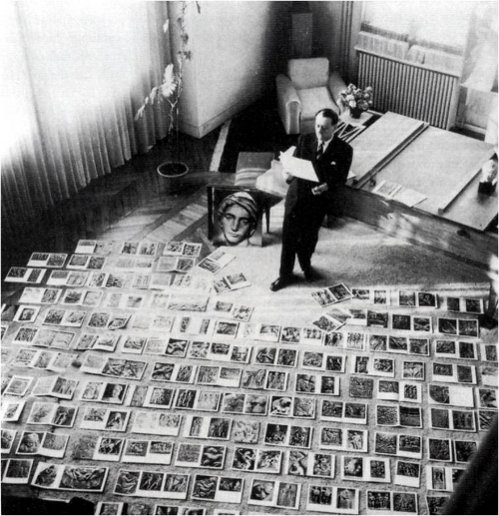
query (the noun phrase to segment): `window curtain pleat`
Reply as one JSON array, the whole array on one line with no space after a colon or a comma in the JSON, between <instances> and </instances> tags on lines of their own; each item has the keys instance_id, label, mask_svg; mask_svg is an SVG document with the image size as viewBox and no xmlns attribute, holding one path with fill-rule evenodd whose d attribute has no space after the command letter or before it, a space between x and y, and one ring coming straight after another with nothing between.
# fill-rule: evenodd
<instances>
[{"instance_id":1,"label":"window curtain pleat","mask_svg":"<svg viewBox=\"0 0 499 516\"><path fill-rule=\"evenodd\" d=\"M97 178L110 173L113 168L122 165L136 154L145 152L168 133L168 106L165 102L157 109L146 110L142 119L135 120L135 113L152 87L160 83L164 68L171 60L168 34L163 33L163 25L167 19L167 2L83 2L44 0L39 2L20 1L6 3L2 9L3 47L7 53L3 60L4 69L9 70L2 96L4 132L8 136L1 155L2 226L9 234L18 231L56 203L73 195Z\"/></svg>"}]
</instances>

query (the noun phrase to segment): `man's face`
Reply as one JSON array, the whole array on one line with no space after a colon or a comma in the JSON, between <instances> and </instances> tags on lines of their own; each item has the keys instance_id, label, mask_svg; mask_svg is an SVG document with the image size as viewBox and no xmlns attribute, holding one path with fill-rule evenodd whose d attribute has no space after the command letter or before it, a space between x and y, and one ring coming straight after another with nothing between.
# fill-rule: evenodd
<instances>
[{"instance_id":1,"label":"man's face","mask_svg":"<svg viewBox=\"0 0 499 516\"><path fill-rule=\"evenodd\" d=\"M251 224L251 220L247 211L239 205L232 205L225 210L221 217L220 224L224 236L229 245L236 245L240 243L244 240L249 237L249 235Z\"/></svg>"},{"instance_id":2,"label":"man's face","mask_svg":"<svg viewBox=\"0 0 499 516\"><path fill-rule=\"evenodd\" d=\"M333 134L334 134L335 126L330 118L326 117L325 118L322 114L318 114L315 119L315 133L317 138L319 142L327 141L332 138Z\"/></svg>"}]
</instances>

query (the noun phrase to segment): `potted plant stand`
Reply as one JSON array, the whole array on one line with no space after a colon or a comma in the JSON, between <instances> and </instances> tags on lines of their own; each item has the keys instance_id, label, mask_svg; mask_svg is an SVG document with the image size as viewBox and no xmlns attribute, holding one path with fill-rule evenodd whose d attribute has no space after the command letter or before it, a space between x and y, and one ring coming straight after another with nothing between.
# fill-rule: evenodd
<instances>
[{"instance_id":1,"label":"potted plant stand","mask_svg":"<svg viewBox=\"0 0 499 516\"><path fill-rule=\"evenodd\" d=\"M165 161L157 166L158 182L158 189L160 193L172 194L180 192L184 185L184 179L190 169L186 163L179 161Z\"/></svg>"}]
</instances>

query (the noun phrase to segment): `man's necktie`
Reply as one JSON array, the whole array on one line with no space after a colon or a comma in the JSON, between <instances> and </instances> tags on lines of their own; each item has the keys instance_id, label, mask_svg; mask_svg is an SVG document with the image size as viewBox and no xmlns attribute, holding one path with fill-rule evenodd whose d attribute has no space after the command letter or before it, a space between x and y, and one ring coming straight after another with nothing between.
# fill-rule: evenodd
<instances>
[{"instance_id":1,"label":"man's necktie","mask_svg":"<svg viewBox=\"0 0 499 516\"><path fill-rule=\"evenodd\" d=\"M316 153L316 160L319 160L323 153L323 143L319 143Z\"/></svg>"}]
</instances>

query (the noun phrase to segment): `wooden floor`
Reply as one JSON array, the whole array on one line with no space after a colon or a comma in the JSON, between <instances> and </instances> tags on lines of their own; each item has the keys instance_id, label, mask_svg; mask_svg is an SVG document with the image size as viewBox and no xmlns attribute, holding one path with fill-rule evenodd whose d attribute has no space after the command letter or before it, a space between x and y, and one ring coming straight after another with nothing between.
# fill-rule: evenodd
<instances>
[{"instance_id":1,"label":"wooden floor","mask_svg":"<svg viewBox=\"0 0 499 516\"><path fill-rule=\"evenodd\" d=\"M271 232L265 235L265 247L238 247L230 251L236 257L222 273L244 273L251 281L250 287L231 293L230 301L255 307L251 322L308 327L322 310L310 295L313 289L342 281L351 286L382 286L392 293L393 303L400 285L418 290L425 289L438 290L443 299L448 295L485 296L488 288L486 273L470 266L377 232L363 223L348 219L339 219L328 229L323 228L313 264L322 276L313 286L301 281L278 293L271 293L268 288L278 269L283 211L282 203L271 210ZM181 191L176 193L166 192L155 171L156 165L165 158L165 149L155 149L145 156L136 159L82 195L79 214L75 208L74 218L61 219L60 224L48 228L26 247L25 254L13 256L12 265L24 265L31 251L59 251L72 252L78 239L88 237L110 240L146 240L158 242L180 239L202 242L206 249L211 247L205 236L207 203L204 185L219 173L209 171L211 156L216 143L216 133L201 140L186 139L182 157L192 169ZM168 504L181 506L206 506L210 515L217 509L228 512L257 513L255 507L248 503L252 473L230 471L231 460L227 459L224 471L231 477L245 477L243 505L168 500ZM112 495L120 467L128 467L118 462L106 464L111 470L104 494L75 493L90 501L109 500L142 503L149 506L151 515L153 501ZM68 499L68 493L42 490L26 486L9 486L4 493ZM303 491L299 513L303 514L309 485L321 482L315 479L287 476L278 478L302 484ZM299 426L315 425L314 452L318 450L319 426L325 423L318 418L314 421L296 420ZM367 485L341 479L340 458L337 458L338 470L334 483L357 489ZM89 378L75 364L70 365L64 374L83 382ZM78 437L84 433L77 424L70 432L70 446L65 459L69 460ZM148 374L137 386L147 386L156 356L140 357L147 362ZM175 466L166 469L181 473L204 474L205 470ZM398 381L402 379L401 373L406 354L394 355ZM370 451L372 456L375 430L374 409L371 413L368 431L371 438ZM349 369L342 380L341 400L348 400L348 382L350 375ZM165 466L141 464L132 469L165 471ZM288 369L290 393L300 368ZM299 343L299 353L317 350L316 344ZM257 507L260 514L285 513L282 509ZM481 336L484 342L496 342L496 333ZM419 358L425 362L426 371L430 371L431 356ZM276 474L259 473L264 480L275 480ZM419 497L423 503L426 490L423 478ZM228 447L227 456L233 459L235 451L232 442ZM262 366L253 361L245 369L250 371ZM396 303L382 307L388 312L397 310ZM7 358L11 360L18 349L12 345ZM6 344L18 328L8 329ZM177 450L184 437L175 440L174 446ZM261 417L262 433L268 418ZM365 496L362 492L362 513L365 512ZM380 310L381 306L368 303L367 307ZM183 364L184 358L173 358L174 363ZM265 349L269 342L254 343ZM426 382L420 382L424 393L426 398ZM469 440L469 434L464 433L457 436ZM18 286L8 285L9 289L23 290ZM270 422L294 421L280 418ZM426 458L421 467L423 472L428 462ZM130 507L128 514L139 514ZM369 488L376 489L378 484L370 484ZM124 187L116 191L118 182ZM368 330L378 333L378 328ZM4 290L3 297L10 291ZM355 353L351 350L344 355Z\"/></svg>"},{"instance_id":2,"label":"wooden floor","mask_svg":"<svg viewBox=\"0 0 499 516\"><path fill-rule=\"evenodd\" d=\"M2 279L11 266L26 264L32 251L71 252L80 238L126 239L142 237L165 241L178 234L188 234L190 226L199 220L205 213L206 200L202 194L205 184L214 177L208 171L220 130L215 130L200 140L186 135L180 135L178 150L173 152L167 141L160 142L145 155L137 156L123 166L113 170L111 174L93 181L75 197L60 203L42 216L23 232L12 235L2 234ZM156 171L158 164L173 157L186 163L189 168L188 180L179 191L172 193L167 191ZM163 225L173 218L166 231Z\"/></svg>"}]
</instances>

